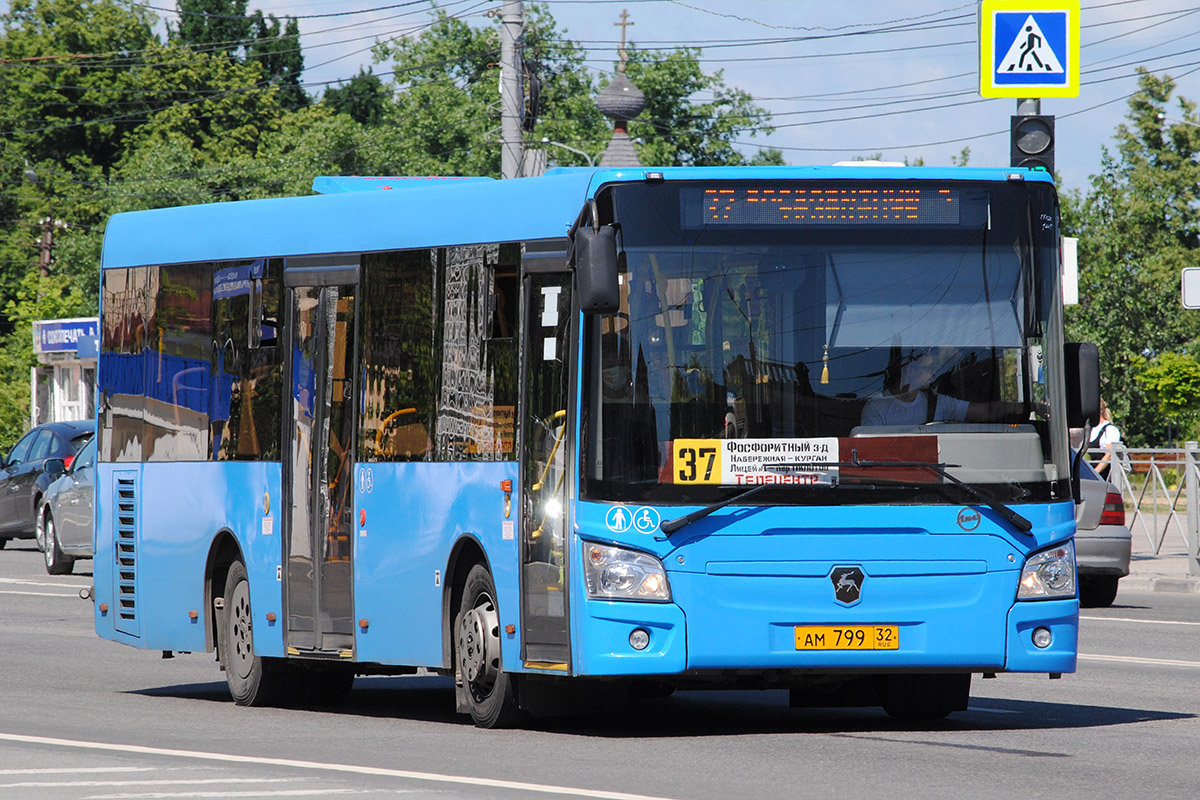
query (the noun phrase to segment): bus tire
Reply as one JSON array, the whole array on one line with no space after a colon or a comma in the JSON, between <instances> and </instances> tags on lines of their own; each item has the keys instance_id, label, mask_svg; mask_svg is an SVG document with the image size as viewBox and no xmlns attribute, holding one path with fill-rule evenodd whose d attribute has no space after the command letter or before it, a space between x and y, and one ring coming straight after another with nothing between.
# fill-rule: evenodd
<instances>
[{"instance_id":1,"label":"bus tire","mask_svg":"<svg viewBox=\"0 0 1200 800\"><path fill-rule=\"evenodd\" d=\"M514 726L520 716L516 677L503 671L500 650L500 627L494 583L486 568L476 563L467 575L455 627L455 650L456 678L465 692L468 710L475 724L482 728L501 728Z\"/></svg>"},{"instance_id":2,"label":"bus tire","mask_svg":"<svg viewBox=\"0 0 1200 800\"><path fill-rule=\"evenodd\" d=\"M230 567L225 584L224 599L224 610L220 617L219 653L222 668L235 703L242 706L261 706L274 705L287 699L288 689L296 683L290 676L289 666L281 659L266 658L255 655L253 640L253 629L248 580L244 565L236 560Z\"/></svg>"}]
</instances>

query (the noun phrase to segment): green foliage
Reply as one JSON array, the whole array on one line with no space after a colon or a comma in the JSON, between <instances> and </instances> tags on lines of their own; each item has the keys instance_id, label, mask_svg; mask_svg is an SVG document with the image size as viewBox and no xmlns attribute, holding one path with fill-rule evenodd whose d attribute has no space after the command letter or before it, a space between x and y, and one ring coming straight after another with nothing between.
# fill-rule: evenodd
<instances>
[{"instance_id":1,"label":"green foliage","mask_svg":"<svg viewBox=\"0 0 1200 800\"><path fill-rule=\"evenodd\" d=\"M176 0L180 18L177 25L170 33L170 39L181 45L203 51L222 53L231 60L244 45L252 32L253 21L246 16L247 0Z\"/></svg>"},{"instance_id":2,"label":"green foliage","mask_svg":"<svg viewBox=\"0 0 1200 800\"><path fill-rule=\"evenodd\" d=\"M644 51L632 47L627 49L630 59L626 72L631 81L646 95L646 109L629 126L629 135L644 142L639 148L639 158L646 164L668 166L710 166L745 164L747 159L733 147L733 140L747 134L753 136L772 132L769 114L754 104L749 93L725 85L721 70L705 75L700 66L700 50L683 49L672 52ZM690 98L701 92L712 93L712 101L698 103Z\"/></svg>"},{"instance_id":3,"label":"green foliage","mask_svg":"<svg viewBox=\"0 0 1200 800\"><path fill-rule=\"evenodd\" d=\"M1136 379L1147 363L1144 357L1194 351L1200 342L1200 321L1180 308L1180 272L1183 267L1200 265L1200 229L1195 210L1200 196L1200 124L1193 102L1180 97L1176 102L1177 112L1168 113L1175 84L1170 78L1141 73L1139 92L1130 99L1127 121L1115 131L1116 154L1105 150L1100 174L1091 177L1091 192L1063 196L1064 233L1079 237L1079 305L1068 309L1068 338L1096 342L1101 352L1102 391L1129 444L1141 446L1163 443L1173 414L1148 395L1147 385ZM1166 120L1177 114L1183 124Z\"/></svg>"},{"instance_id":4,"label":"green foliage","mask_svg":"<svg viewBox=\"0 0 1200 800\"><path fill-rule=\"evenodd\" d=\"M323 102L337 113L345 114L363 125L375 125L381 122L384 116L389 93L382 80L366 68L360 68L360 72L346 84L328 89L324 93Z\"/></svg>"},{"instance_id":5,"label":"green foliage","mask_svg":"<svg viewBox=\"0 0 1200 800\"><path fill-rule=\"evenodd\" d=\"M300 77L304 67L299 41L298 20L290 17L282 31L279 21L272 15L265 19L261 12L256 11L252 17L254 39L246 44L247 63L256 63L267 76L271 84L279 87L279 102L281 107L287 110L297 110L309 104L309 98L300 84Z\"/></svg>"},{"instance_id":6,"label":"green foliage","mask_svg":"<svg viewBox=\"0 0 1200 800\"><path fill-rule=\"evenodd\" d=\"M1142 358L1135 359L1137 382L1164 417L1175 419L1191 439L1195 437L1200 416L1200 363L1191 353L1179 353L1167 352L1150 361Z\"/></svg>"}]
</instances>

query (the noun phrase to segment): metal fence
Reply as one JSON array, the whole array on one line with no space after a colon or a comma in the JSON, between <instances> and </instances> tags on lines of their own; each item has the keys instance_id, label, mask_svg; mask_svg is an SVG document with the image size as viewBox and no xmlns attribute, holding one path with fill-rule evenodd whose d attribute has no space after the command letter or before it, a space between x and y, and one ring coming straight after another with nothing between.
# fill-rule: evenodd
<instances>
[{"instance_id":1,"label":"metal fence","mask_svg":"<svg viewBox=\"0 0 1200 800\"><path fill-rule=\"evenodd\" d=\"M1151 551L1156 555L1182 552L1188 556L1189 574L1200 575L1200 449L1196 442L1187 442L1183 449L1128 448L1121 444L1114 444L1108 478L1122 494L1126 508L1127 524L1134 536L1143 535ZM1104 450L1089 450L1089 458L1094 466L1101 460Z\"/></svg>"}]
</instances>

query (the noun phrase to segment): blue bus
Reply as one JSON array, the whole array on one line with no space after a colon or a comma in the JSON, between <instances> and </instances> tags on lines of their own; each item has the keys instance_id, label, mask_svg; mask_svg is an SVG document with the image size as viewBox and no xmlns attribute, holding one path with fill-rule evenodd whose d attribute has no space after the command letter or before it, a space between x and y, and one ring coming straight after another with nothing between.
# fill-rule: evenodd
<instances>
[{"instance_id":1,"label":"blue bus","mask_svg":"<svg viewBox=\"0 0 1200 800\"><path fill-rule=\"evenodd\" d=\"M1095 347L1064 343L1057 193L1048 174L1027 169L844 167L561 169L527 179L317 178L314 195L119 213L110 220L103 245L94 584L97 634L147 651L213 652L239 705L327 702L346 696L356 676L429 672L455 677L456 708L484 728L513 725L525 717L681 688L786 687L793 706L881 706L894 717L939 718L966 708L972 675L1074 672L1079 617L1073 544L1075 492L1067 429L1097 419Z\"/></svg>"}]
</instances>

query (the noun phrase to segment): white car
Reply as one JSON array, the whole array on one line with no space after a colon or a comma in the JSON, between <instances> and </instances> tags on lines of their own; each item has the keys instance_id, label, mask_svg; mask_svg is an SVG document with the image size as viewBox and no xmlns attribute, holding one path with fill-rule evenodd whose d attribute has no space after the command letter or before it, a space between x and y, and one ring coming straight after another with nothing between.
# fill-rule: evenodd
<instances>
[{"instance_id":1,"label":"white car","mask_svg":"<svg viewBox=\"0 0 1200 800\"><path fill-rule=\"evenodd\" d=\"M1129 574L1131 551L1131 533L1126 524L1123 498L1115 486L1099 476L1087 461L1081 463L1081 501L1076 508L1077 529L1075 543L1080 600L1083 607L1106 607L1111 605L1117 596L1119 579Z\"/></svg>"}]
</instances>

